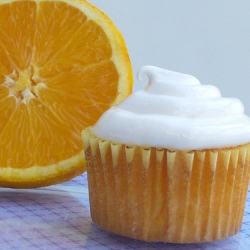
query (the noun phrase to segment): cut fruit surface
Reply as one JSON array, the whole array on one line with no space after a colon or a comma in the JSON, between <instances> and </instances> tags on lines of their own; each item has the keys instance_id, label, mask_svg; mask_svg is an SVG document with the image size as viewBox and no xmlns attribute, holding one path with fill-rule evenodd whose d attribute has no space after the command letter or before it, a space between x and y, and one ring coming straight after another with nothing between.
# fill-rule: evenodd
<instances>
[{"instance_id":1,"label":"cut fruit surface","mask_svg":"<svg viewBox=\"0 0 250 250\"><path fill-rule=\"evenodd\" d=\"M132 69L125 43L119 31L105 14L84 0L21 1L3 0L0 4L0 144L0 186L27 188L49 185L68 180L85 171L85 160L80 132L86 127L94 124L103 112L111 106L120 102L132 92Z\"/></svg>"}]
</instances>

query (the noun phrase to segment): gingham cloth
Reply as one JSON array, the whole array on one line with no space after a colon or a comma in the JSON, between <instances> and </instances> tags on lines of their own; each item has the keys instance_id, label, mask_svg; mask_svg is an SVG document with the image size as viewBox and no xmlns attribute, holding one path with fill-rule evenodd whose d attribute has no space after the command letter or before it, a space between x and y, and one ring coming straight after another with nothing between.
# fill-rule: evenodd
<instances>
[{"instance_id":1,"label":"gingham cloth","mask_svg":"<svg viewBox=\"0 0 250 250\"><path fill-rule=\"evenodd\" d=\"M72 250L82 249L97 250L129 250L133 249L138 250L149 250L153 249L162 250L195 250L200 249L212 250L216 249L221 250L250 250L250 187L249 190L244 219L241 231L236 235L228 239L211 243L199 244L187 244L183 245L159 243L146 243L115 235L107 232L95 226L91 221L89 210L87 179L87 175L84 174L72 180L59 185L52 186L45 188L26 190L19 190L0 188L0 250L55 250L59 249Z\"/></svg>"}]
</instances>

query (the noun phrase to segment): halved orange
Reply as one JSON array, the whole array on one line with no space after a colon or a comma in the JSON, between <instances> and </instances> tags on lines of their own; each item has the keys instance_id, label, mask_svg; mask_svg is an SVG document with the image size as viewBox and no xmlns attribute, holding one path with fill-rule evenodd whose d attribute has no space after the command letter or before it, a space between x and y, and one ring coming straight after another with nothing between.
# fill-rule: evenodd
<instances>
[{"instance_id":1,"label":"halved orange","mask_svg":"<svg viewBox=\"0 0 250 250\"><path fill-rule=\"evenodd\" d=\"M85 171L85 161L81 136L81 131L86 127L94 124L101 114L111 106L118 103L132 92L132 71L127 49L121 34L109 18L101 11L84 0L27 0L29 1L1 0L0 5L0 186L23 188L38 187L57 183L68 180Z\"/></svg>"}]
</instances>

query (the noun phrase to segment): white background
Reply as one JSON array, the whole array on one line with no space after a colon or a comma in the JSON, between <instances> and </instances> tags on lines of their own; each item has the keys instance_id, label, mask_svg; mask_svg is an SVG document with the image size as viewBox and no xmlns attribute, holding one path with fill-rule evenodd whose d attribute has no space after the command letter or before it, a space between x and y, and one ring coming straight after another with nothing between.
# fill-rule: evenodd
<instances>
[{"instance_id":1,"label":"white background","mask_svg":"<svg viewBox=\"0 0 250 250\"><path fill-rule=\"evenodd\" d=\"M211 84L215 85L220 89L223 96L240 98L245 106L246 113L250 116L250 4L250 0L88 0L92 3L104 11L113 21L121 32L126 41L132 63L134 74L134 91L138 90L144 87L147 82L141 83L136 79L136 73L141 66L148 65L152 65L196 76L200 80L202 84Z\"/></svg>"}]
</instances>

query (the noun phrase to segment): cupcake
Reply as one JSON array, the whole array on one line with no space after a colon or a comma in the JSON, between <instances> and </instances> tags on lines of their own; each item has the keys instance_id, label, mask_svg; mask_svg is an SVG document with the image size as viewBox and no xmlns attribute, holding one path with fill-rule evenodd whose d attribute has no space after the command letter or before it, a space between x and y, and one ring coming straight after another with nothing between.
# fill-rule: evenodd
<instances>
[{"instance_id":1,"label":"cupcake","mask_svg":"<svg viewBox=\"0 0 250 250\"><path fill-rule=\"evenodd\" d=\"M238 99L232 98L222 98L219 90L213 85L202 85L195 77L150 66L144 66L138 74L140 80L144 74L149 78L149 84L144 90L133 93L126 100L106 111L95 125L86 129L82 133L87 164L90 206L92 220L98 226L108 231L131 238L151 242L190 243L207 242L222 239L236 234L240 229L243 217L250 176L249 158L250 154L250 118L244 114L244 107Z\"/></svg>"}]
</instances>

